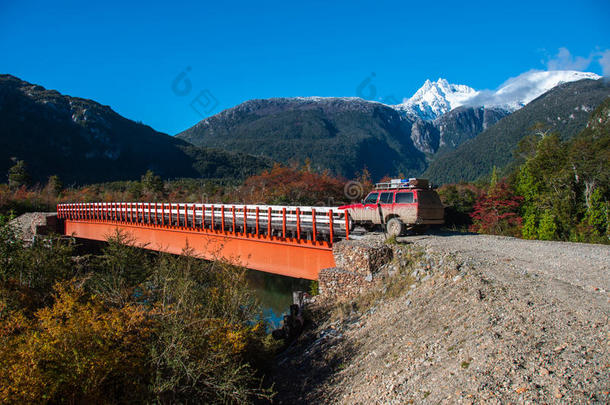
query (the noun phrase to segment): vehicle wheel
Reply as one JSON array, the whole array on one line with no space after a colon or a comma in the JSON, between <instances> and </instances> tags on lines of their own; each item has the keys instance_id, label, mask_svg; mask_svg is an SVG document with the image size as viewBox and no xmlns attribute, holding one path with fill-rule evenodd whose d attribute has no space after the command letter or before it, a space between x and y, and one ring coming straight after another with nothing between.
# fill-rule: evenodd
<instances>
[{"instance_id":1,"label":"vehicle wheel","mask_svg":"<svg viewBox=\"0 0 610 405\"><path fill-rule=\"evenodd\" d=\"M399 236L403 234L404 232L404 225L400 219L396 218L392 218L387 222L386 226L387 232L389 236Z\"/></svg>"}]
</instances>

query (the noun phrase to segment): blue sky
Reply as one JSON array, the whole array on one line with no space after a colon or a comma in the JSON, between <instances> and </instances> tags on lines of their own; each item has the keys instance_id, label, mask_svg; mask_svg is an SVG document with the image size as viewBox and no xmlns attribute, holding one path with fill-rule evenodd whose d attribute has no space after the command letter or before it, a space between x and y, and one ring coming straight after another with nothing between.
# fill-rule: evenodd
<instances>
[{"instance_id":1,"label":"blue sky","mask_svg":"<svg viewBox=\"0 0 610 405\"><path fill-rule=\"evenodd\" d=\"M69 95L89 98L110 106L120 114L172 135L193 125L203 118L248 99L287 96L364 96L377 99L400 100L413 94L427 78L443 77L454 83L469 85L477 89L493 89L509 78L532 69L567 68L610 74L610 1L497 2L418 2L411 4L405 1L345 2L237 2L103 2L21 1L1 0L0 5L0 71ZM373 86L359 92L357 87L368 78Z\"/></svg>"}]
</instances>

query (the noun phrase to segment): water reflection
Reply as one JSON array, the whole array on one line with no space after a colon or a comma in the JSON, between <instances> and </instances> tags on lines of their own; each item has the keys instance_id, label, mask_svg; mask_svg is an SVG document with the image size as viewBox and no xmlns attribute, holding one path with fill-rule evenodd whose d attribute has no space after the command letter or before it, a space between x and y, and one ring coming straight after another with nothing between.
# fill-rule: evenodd
<instances>
[{"instance_id":1,"label":"water reflection","mask_svg":"<svg viewBox=\"0 0 610 405\"><path fill-rule=\"evenodd\" d=\"M260 302L263 309L263 315L273 328L279 327L284 314L288 312L289 307L292 303L292 291L309 291L311 281L307 280L283 276L252 270L248 270L247 275L248 283L255 293Z\"/></svg>"}]
</instances>

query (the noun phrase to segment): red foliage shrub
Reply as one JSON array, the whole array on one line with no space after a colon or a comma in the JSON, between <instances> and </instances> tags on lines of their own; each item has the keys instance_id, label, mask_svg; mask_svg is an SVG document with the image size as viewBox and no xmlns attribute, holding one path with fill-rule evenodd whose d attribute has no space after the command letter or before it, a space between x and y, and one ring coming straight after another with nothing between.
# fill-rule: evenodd
<instances>
[{"instance_id":1,"label":"red foliage shrub","mask_svg":"<svg viewBox=\"0 0 610 405\"><path fill-rule=\"evenodd\" d=\"M522 219L517 212L523 200L523 197L516 195L507 183L503 181L491 187L488 192L479 197L474 206L474 210L471 216L473 220L473 224L470 228L471 231L488 234L514 236L520 235L520 231Z\"/></svg>"},{"instance_id":2,"label":"red foliage shrub","mask_svg":"<svg viewBox=\"0 0 610 405\"><path fill-rule=\"evenodd\" d=\"M270 170L248 178L238 192L239 201L249 203L286 204L300 204L319 205L336 204L346 200L343 190L346 182L327 173L318 174L305 169L301 170L277 165Z\"/></svg>"}]
</instances>

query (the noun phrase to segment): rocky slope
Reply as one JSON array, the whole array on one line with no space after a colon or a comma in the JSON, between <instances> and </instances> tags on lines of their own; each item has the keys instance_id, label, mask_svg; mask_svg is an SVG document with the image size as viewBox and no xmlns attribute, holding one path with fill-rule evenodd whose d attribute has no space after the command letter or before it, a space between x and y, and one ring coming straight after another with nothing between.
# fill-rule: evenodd
<instances>
[{"instance_id":1,"label":"rocky slope","mask_svg":"<svg viewBox=\"0 0 610 405\"><path fill-rule=\"evenodd\" d=\"M413 125L411 131L411 138L418 149L426 153L434 155L434 159L443 154L453 150L466 141L475 137L480 133L493 125L502 118L510 114L507 110L496 108L474 107L460 106L440 116L432 121L417 120Z\"/></svg>"},{"instance_id":2,"label":"rocky slope","mask_svg":"<svg viewBox=\"0 0 610 405\"><path fill-rule=\"evenodd\" d=\"M393 107L409 116L426 121L432 121L455 108L463 105L471 98L479 93L469 86L452 84L444 79L440 78L436 81L426 80L420 89L411 97L402 103Z\"/></svg>"},{"instance_id":3,"label":"rocky slope","mask_svg":"<svg viewBox=\"0 0 610 405\"><path fill-rule=\"evenodd\" d=\"M399 238L403 244L393 245L395 261L379 273L376 283L366 295L340 303L319 300L312 309L315 323L311 330L279 357L275 373L278 392L277 403L339 403L354 404L383 403L513 403L532 402L555 403L604 403L610 400L608 366L610 359L608 347L610 304L610 246L520 240L496 236L446 234Z\"/></svg>"},{"instance_id":4,"label":"rocky slope","mask_svg":"<svg viewBox=\"0 0 610 405\"><path fill-rule=\"evenodd\" d=\"M44 182L49 175L59 175L65 184L137 179L150 168L165 178L186 177L238 177L268 167L270 163L255 157L215 150L196 148L186 142L158 132L147 126L124 118L108 107L91 100L67 96L21 80L9 75L0 75L0 173L5 173L16 159L24 160L34 180Z\"/></svg>"},{"instance_id":5,"label":"rocky slope","mask_svg":"<svg viewBox=\"0 0 610 405\"><path fill-rule=\"evenodd\" d=\"M436 81L427 80L421 88L410 98L393 107L407 115L427 121L432 121L446 113L460 106L470 106L502 109L511 112L519 109L548 91L560 84L573 82L585 79L597 80L602 78L598 75L590 72L585 72L565 70L554 70L552 71L529 71L507 80L497 90L477 90L465 85L450 84L447 80L440 78Z\"/></svg>"}]
</instances>

